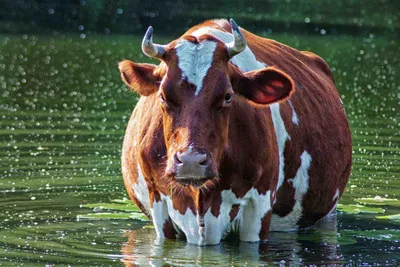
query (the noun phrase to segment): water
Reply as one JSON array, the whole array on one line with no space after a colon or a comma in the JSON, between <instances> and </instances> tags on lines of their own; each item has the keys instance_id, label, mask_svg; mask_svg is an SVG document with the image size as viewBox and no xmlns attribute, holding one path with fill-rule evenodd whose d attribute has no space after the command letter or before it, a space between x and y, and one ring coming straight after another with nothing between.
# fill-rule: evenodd
<instances>
[{"instance_id":1,"label":"water","mask_svg":"<svg viewBox=\"0 0 400 267\"><path fill-rule=\"evenodd\" d=\"M393 220L377 220L374 214L348 214L340 212L314 229L289 233L272 233L267 243L241 243L233 240L224 242L217 246L201 247L190 245L183 241L158 241L153 229L146 227L148 223L132 220L78 221L76 215L91 213L92 209L80 208L82 204L108 202L126 197L120 170L120 158L122 139L126 124L137 99L123 84L117 69L117 62L126 58L140 62L149 62L140 51L141 36L123 35L58 35L54 36L28 35L0 35L0 211L0 266L101 266L168 265L239 266L319 264L384 264L395 265L400 263L400 223ZM400 199L400 133L399 129L400 79L400 48L395 37L379 35L353 36L311 36L275 34L269 37L302 50L310 50L324 57L333 69L337 86L343 99L353 135L353 170L341 204L356 204L354 199L362 197ZM400 205L383 206L386 215L400 213ZM159 42L171 38L156 36Z\"/></svg>"}]
</instances>

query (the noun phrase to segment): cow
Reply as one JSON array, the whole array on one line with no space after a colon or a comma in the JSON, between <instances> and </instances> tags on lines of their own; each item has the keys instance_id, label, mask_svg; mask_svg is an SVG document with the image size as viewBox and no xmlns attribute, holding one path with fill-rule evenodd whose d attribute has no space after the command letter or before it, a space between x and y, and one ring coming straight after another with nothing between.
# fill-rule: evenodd
<instances>
[{"instance_id":1,"label":"cow","mask_svg":"<svg viewBox=\"0 0 400 267\"><path fill-rule=\"evenodd\" d=\"M203 245L217 244L232 234L242 241L253 242L267 240L269 231L288 231L310 227L316 222L333 211L346 186L352 165L352 154L350 130L340 96L336 88L331 70L325 61L311 52L302 52L273 40L260 37L238 26L233 20L216 19L206 21L191 28L180 37L166 45L153 43L153 27L149 27L143 39L142 50L145 55L160 60L159 65L135 63L126 59L118 64L123 81L141 96L127 125L122 151L122 170L125 186L131 199L153 222L158 238L185 238L188 243Z\"/></svg>"}]
</instances>

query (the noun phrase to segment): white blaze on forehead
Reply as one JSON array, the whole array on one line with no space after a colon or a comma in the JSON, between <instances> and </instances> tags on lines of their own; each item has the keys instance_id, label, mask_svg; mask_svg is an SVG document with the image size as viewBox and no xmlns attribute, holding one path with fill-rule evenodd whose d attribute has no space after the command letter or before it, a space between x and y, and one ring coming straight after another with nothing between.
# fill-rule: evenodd
<instances>
[{"instance_id":1,"label":"white blaze on forehead","mask_svg":"<svg viewBox=\"0 0 400 267\"><path fill-rule=\"evenodd\" d=\"M231 58L230 62L238 67L241 71L246 72L253 70L265 68L267 66L265 63L258 61L253 53L247 45L245 50ZM227 32L222 31L214 28L207 27L203 27L193 32L191 35L198 37L205 34L209 34L214 36L226 44L233 42L234 38L232 34Z\"/></svg>"},{"instance_id":2,"label":"white blaze on forehead","mask_svg":"<svg viewBox=\"0 0 400 267\"><path fill-rule=\"evenodd\" d=\"M209 69L212 65L213 57L217 44L216 42L206 40L200 43L193 43L186 40L180 40L175 47L178 59L178 66L182 73L181 79L186 80L196 86L196 90L195 95L197 96L201 90L203 86L203 82L204 78L207 74Z\"/></svg>"}]
</instances>

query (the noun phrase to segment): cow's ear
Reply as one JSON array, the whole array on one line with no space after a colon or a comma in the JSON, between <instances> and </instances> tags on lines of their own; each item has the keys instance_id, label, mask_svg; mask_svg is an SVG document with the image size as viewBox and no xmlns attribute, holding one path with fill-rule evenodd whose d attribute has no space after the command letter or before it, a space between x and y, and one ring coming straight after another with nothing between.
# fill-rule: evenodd
<instances>
[{"instance_id":1,"label":"cow's ear","mask_svg":"<svg viewBox=\"0 0 400 267\"><path fill-rule=\"evenodd\" d=\"M146 96L156 92L158 89L158 84L161 79L155 72L157 66L150 64L146 64L142 63L142 64L135 63L129 60L125 60L120 62L118 66L123 80L130 88L137 92L141 95Z\"/></svg>"},{"instance_id":2,"label":"cow's ear","mask_svg":"<svg viewBox=\"0 0 400 267\"><path fill-rule=\"evenodd\" d=\"M291 78L283 72L272 67L269 67L264 69L241 73L236 72L235 77L232 82L235 91L255 103L263 105L267 105L287 99L294 91L294 84Z\"/></svg>"}]
</instances>

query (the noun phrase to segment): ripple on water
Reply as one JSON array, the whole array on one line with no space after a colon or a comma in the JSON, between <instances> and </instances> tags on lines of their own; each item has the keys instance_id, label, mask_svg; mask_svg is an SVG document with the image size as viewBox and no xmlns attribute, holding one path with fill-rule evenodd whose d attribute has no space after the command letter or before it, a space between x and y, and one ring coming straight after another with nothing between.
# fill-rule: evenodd
<instances>
[{"instance_id":1,"label":"ripple on water","mask_svg":"<svg viewBox=\"0 0 400 267\"><path fill-rule=\"evenodd\" d=\"M136 221L76 221L77 215L92 212L86 208L79 208L83 204L108 202L112 199L125 197L125 192L120 173L120 154L125 125L138 98L122 84L116 65L124 58L141 61L148 60L138 56L141 36L84 36L64 35L56 36L10 35L0 39L0 116L1 120L0 137L0 211L1 261L16 265L42 266L48 265L99 266L141 264L195 266L201 265L230 266L276 265L329 264L395 264L400 262L400 253L398 233L399 223L391 220L377 220L374 214L338 214L338 222L329 222L315 229L297 233L272 233L268 243L244 243L228 241L216 246L202 248L190 245L183 241L157 240L153 229L143 228L144 223ZM306 36L296 38L280 35L273 35L280 41L313 51L328 59L347 112L353 137L353 167L349 184L340 203L355 204L354 198L373 197L400 198L400 162L399 99L400 81L396 71L400 69L398 45L385 38L340 36L325 35L323 39ZM399 207L387 205L383 207L388 215L400 213Z\"/></svg>"}]
</instances>

